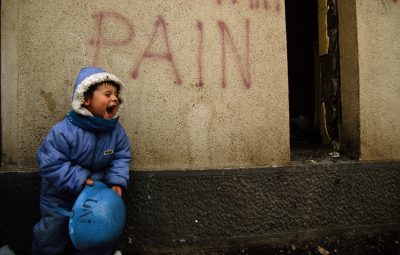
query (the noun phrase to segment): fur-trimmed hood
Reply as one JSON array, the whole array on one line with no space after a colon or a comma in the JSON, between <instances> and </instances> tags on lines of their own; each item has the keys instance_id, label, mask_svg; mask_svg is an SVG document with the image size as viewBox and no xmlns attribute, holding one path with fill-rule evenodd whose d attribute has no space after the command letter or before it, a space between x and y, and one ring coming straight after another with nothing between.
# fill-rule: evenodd
<instances>
[{"instance_id":1,"label":"fur-trimmed hood","mask_svg":"<svg viewBox=\"0 0 400 255\"><path fill-rule=\"evenodd\" d=\"M122 95L123 87L122 83L119 78L112 74L105 71L104 69L96 67L83 67L80 71L76 79L74 86L73 96L71 105L73 110L78 113L85 116L93 116L91 112L89 111L83 106L84 102L84 93L88 90L90 86L103 82L111 81L119 85L120 88L118 94L120 101L119 107L114 117L112 118L117 118L119 115L123 100Z\"/></svg>"}]
</instances>

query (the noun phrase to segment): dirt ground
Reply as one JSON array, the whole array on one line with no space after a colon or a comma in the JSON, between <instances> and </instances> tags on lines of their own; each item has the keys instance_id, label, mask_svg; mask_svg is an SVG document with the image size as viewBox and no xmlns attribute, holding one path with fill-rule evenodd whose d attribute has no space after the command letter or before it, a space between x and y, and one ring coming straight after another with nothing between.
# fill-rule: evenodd
<instances>
[{"instance_id":1,"label":"dirt ground","mask_svg":"<svg viewBox=\"0 0 400 255\"><path fill-rule=\"evenodd\" d=\"M332 255L394 255L400 255L400 232L390 232L386 233L374 234L369 235L354 237L356 236L327 237L297 244L289 243L283 246L279 247L264 246L238 249L224 250L202 253L202 255L209 254L215 255L219 254L232 255L256 255L260 254L271 255Z\"/></svg>"}]
</instances>

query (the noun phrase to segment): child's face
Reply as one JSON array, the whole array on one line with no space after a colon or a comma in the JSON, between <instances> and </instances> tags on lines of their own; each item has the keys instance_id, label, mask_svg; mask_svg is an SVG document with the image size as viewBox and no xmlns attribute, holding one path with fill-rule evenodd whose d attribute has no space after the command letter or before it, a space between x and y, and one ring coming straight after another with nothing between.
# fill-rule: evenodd
<instances>
[{"instance_id":1,"label":"child's face","mask_svg":"<svg viewBox=\"0 0 400 255\"><path fill-rule=\"evenodd\" d=\"M85 99L84 105L94 116L99 117L106 119L112 119L117 111L119 104L118 92L116 87L108 83L103 83L98 86L93 92L93 96Z\"/></svg>"}]
</instances>

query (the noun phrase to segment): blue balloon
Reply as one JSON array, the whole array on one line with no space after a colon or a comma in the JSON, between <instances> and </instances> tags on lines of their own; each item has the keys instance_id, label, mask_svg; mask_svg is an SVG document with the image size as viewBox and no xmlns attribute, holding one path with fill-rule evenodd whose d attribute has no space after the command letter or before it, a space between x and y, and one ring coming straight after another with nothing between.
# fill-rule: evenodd
<instances>
[{"instance_id":1,"label":"blue balloon","mask_svg":"<svg viewBox=\"0 0 400 255\"><path fill-rule=\"evenodd\" d=\"M78 250L93 250L112 245L122 233L125 224L126 216L126 212L124 203L121 197L114 191L101 182L95 181L93 186L86 186L80 194L72 207L72 211L67 213L70 218L69 221L69 234L73 244ZM61 210L62 215L66 215L65 211Z\"/></svg>"}]
</instances>

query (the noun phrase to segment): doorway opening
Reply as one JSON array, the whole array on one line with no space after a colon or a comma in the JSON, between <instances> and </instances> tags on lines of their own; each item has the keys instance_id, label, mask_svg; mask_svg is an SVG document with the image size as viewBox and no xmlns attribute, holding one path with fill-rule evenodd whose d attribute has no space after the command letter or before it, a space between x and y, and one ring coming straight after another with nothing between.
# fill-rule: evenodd
<instances>
[{"instance_id":1,"label":"doorway opening","mask_svg":"<svg viewBox=\"0 0 400 255\"><path fill-rule=\"evenodd\" d=\"M339 150L339 122L340 118L339 81L339 65L338 37L337 10L335 1L328 0L326 6L319 6L326 9L326 16L319 16L318 0L302 1L285 0L287 41L289 95L290 141L291 156L292 160L302 156L311 157L316 157L324 155L330 152ZM318 22L321 17L326 18L326 45L326 52L321 53L319 36L321 32Z\"/></svg>"}]
</instances>

